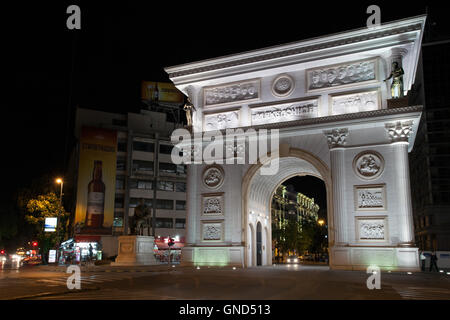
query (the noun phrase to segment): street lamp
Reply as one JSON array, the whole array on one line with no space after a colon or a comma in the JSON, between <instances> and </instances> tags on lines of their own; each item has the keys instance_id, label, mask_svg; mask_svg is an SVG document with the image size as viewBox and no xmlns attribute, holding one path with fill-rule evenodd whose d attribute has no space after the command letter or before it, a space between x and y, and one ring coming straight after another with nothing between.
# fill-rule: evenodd
<instances>
[{"instance_id":1,"label":"street lamp","mask_svg":"<svg viewBox=\"0 0 450 320\"><path fill-rule=\"evenodd\" d=\"M62 205L62 200L63 190L63 186L64 182L61 178L57 178L56 180L56 184L57 183L61 185L60 190L60 205Z\"/></svg>"},{"instance_id":2,"label":"street lamp","mask_svg":"<svg viewBox=\"0 0 450 320\"><path fill-rule=\"evenodd\" d=\"M319 225L322 226L324 225L325 221L323 219L319 219L318 222Z\"/></svg>"}]
</instances>

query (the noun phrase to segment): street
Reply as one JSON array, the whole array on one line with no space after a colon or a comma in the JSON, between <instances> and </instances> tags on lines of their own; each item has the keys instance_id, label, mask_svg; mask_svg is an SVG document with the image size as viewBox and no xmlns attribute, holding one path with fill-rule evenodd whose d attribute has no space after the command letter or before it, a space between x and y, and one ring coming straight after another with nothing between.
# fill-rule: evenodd
<instances>
[{"instance_id":1,"label":"street","mask_svg":"<svg viewBox=\"0 0 450 320\"><path fill-rule=\"evenodd\" d=\"M81 270L81 289L69 290L65 284L70 275L64 272L64 267L53 268L44 266L25 267L18 270L3 270L0 274L0 299L5 300L15 299L76 300L112 300L116 299L135 300L192 300L332 300L377 300L381 299L396 300L403 299L426 300L450 300L450 276L445 273L418 273L408 274L404 272L381 273L381 289L369 290L365 284L370 275L360 271L339 271L331 270L326 266L291 266L281 265L243 269L227 267L203 267L199 268L174 266L170 268L166 265L145 267L123 268L107 266Z\"/></svg>"}]
</instances>

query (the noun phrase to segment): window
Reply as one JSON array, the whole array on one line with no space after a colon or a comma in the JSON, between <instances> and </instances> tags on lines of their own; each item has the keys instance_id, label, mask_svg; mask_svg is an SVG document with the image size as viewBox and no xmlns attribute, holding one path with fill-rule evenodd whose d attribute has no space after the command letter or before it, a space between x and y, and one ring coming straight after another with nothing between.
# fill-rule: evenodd
<instances>
[{"instance_id":1,"label":"window","mask_svg":"<svg viewBox=\"0 0 450 320\"><path fill-rule=\"evenodd\" d=\"M185 229L185 225L186 219L175 219L175 228L178 229Z\"/></svg>"},{"instance_id":2,"label":"window","mask_svg":"<svg viewBox=\"0 0 450 320\"><path fill-rule=\"evenodd\" d=\"M126 169L126 160L123 158L117 158L116 165L116 170L121 171L125 171Z\"/></svg>"},{"instance_id":3,"label":"window","mask_svg":"<svg viewBox=\"0 0 450 320\"><path fill-rule=\"evenodd\" d=\"M182 182L176 182L175 185L175 191L178 192L186 192L186 183Z\"/></svg>"},{"instance_id":4,"label":"window","mask_svg":"<svg viewBox=\"0 0 450 320\"><path fill-rule=\"evenodd\" d=\"M173 228L173 219L171 218L156 218L155 223L156 221L155 226L157 228Z\"/></svg>"},{"instance_id":5,"label":"window","mask_svg":"<svg viewBox=\"0 0 450 320\"><path fill-rule=\"evenodd\" d=\"M117 176L116 181L116 189L119 190L123 190L124 188L125 182L125 178L122 176Z\"/></svg>"},{"instance_id":6,"label":"window","mask_svg":"<svg viewBox=\"0 0 450 320\"><path fill-rule=\"evenodd\" d=\"M173 210L173 200L159 199L157 199L157 209Z\"/></svg>"},{"instance_id":7,"label":"window","mask_svg":"<svg viewBox=\"0 0 450 320\"><path fill-rule=\"evenodd\" d=\"M173 147L174 146L170 145L161 144L160 147L160 153L165 154L171 154L172 152Z\"/></svg>"},{"instance_id":8,"label":"window","mask_svg":"<svg viewBox=\"0 0 450 320\"><path fill-rule=\"evenodd\" d=\"M177 171L177 165L169 163L160 163L159 165L159 169L161 173L176 173Z\"/></svg>"},{"instance_id":9,"label":"window","mask_svg":"<svg viewBox=\"0 0 450 320\"><path fill-rule=\"evenodd\" d=\"M137 151L150 152L154 152L154 144L152 143L137 141L133 141L133 150Z\"/></svg>"},{"instance_id":10,"label":"window","mask_svg":"<svg viewBox=\"0 0 450 320\"><path fill-rule=\"evenodd\" d=\"M152 190L152 188L153 182L149 180L138 180L137 183L137 188L140 189Z\"/></svg>"},{"instance_id":11,"label":"window","mask_svg":"<svg viewBox=\"0 0 450 320\"><path fill-rule=\"evenodd\" d=\"M186 210L186 201L180 200L176 200L176 210Z\"/></svg>"},{"instance_id":12,"label":"window","mask_svg":"<svg viewBox=\"0 0 450 320\"><path fill-rule=\"evenodd\" d=\"M138 206L140 202L141 199L139 198L130 198L129 202L129 206L130 208L134 208ZM144 199L144 203L149 207L152 208L153 200L154 199Z\"/></svg>"},{"instance_id":13,"label":"window","mask_svg":"<svg viewBox=\"0 0 450 320\"><path fill-rule=\"evenodd\" d=\"M129 183L129 188L132 189L137 189L138 184L138 180L131 180L130 178Z\"/></svg>"},{"instance_id":14,"label":"window","mask_svg":"<svg viewBox=\"0 0 450 320\"><path fill-rule=\"evenodd\" d=\"M178 174L186 174L187 170L187 169L186 165L176 165L177 168L176 169Z\"/></svg>"},{"instance_id":15,"label":"window","mask_svg":"<svg viewBox=\"0 0 450 320\"><path fill-rule=\"evenodd\" d=\"M116 227L123 227L123 213L121 212L114 212L114 217L113 226Z\"/></svg>"},{"instance_id":16,"label":"window","mask_svg":"<svg viewBox=\"0 0 450 320\"><path fill-rule=\"evenodd\" d=\"M133 171L140 171L149 172L153 172L153 161L134 160L133 161Z\"/></svg>"},{"instance_id":17,"label":"window","mask_svg":"<svg viewBox=\"0 0 450 320\"><path fill-rule=\"evenodd\" d=\"M115 197L115 208L124 208L124 196L121 194L116 194Z\"/></svg>"},{"instance_id":18,"label":"window","mask_svg":"<svg viewBox=\"0 0 450 320\"><path fill-rule=\"evenodd\" d=\"M158 188L156 189L163 191L174 191L174 183L169 181L158 181Z\"/></svg>"},{"instance_id":19,"label":"window","mask_svg":"<svg viewBox=\"0 0 450 320\"><path fill-rule=\"evenodd\" d=\"M118 144L117 148L119 152L127 152L127 142L125 141L119 141Z\"/></svg>"},{"instance_id":20,"label":"window","mask_svg":"<svg viewBox=\"0 0 450 320\"><path fill-rule=\"evenodd\" d=\"M112 119L112 124L116 126L122 126L126 127L127 126L127 122L126 120L118 119Z\"/></svg>"}]
</instances>

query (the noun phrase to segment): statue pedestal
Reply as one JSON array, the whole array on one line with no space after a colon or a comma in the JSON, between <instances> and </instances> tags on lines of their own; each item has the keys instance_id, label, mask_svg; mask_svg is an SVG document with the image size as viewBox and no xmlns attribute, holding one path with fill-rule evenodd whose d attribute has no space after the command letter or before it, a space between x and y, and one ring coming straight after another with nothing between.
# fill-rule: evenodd
<instances>
[{"instance_id":1,"label":"statue pedestal","mask_svg":"<svg viewBox=\"0 0 450 320\"><path fill-rule=\"evenodd\" d=\"M119 236L118 255L115 261L110 265L115 266L133 266L152 265L156 265L160 264L156 261L153 251L154 245L154 236L146 236L130 235L128 236Z\"/></svg>"},{"instance_id":2,"label":"statue pedestal","mask_svg":"<svg viewBox=\"0 0 450 320\"><path fill-rule=\"evenodd\" d=\"M408 105L408 96L404 96L406 97L399 98L387 99L387 103L388 109L404 107L407 107Z\"/></svg>"}]
</instances>

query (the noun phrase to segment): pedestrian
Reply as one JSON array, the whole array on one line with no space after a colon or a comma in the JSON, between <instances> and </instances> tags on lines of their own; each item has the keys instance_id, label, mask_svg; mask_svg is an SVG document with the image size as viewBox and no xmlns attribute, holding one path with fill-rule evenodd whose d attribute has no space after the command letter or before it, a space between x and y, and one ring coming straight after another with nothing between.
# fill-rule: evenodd
<instances>
[{"instance_id":1,"label":"pedestrian","mask_svg":"<svg viewBox=\"0 0 450 320\"><path fill-rule=\"evenodd\" d=\"M430 265L429 271L432 272L434 266L434 268L435 268L438 273L439 271L437 264L437 261L438 259L436 255L436 252L435 251L431 254Z\"/></svg>"},{"instance_id":2,"label":"pedestrian","mask_svg":"<svg viewBox=\"0 0 450 320\"><path fill-rule=\"evenodd\" d=\"M89 244L89 264L92 263L93 257L93 248L91 244Z\"/></svg>"},{"instance_id":3,"label":"pedestrian","mask_svg":"<svg viewBox=\"0 0 450 320\"><path fill-rule=\"evenodd\" d=\"M424 271L425 271L426 256L424 255L424 251L421 251L420 255L421 265L421 270Z\"/></svg>"}]
</instances>

